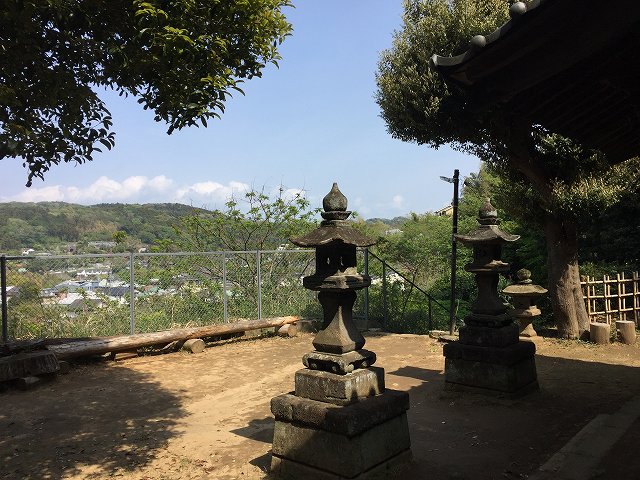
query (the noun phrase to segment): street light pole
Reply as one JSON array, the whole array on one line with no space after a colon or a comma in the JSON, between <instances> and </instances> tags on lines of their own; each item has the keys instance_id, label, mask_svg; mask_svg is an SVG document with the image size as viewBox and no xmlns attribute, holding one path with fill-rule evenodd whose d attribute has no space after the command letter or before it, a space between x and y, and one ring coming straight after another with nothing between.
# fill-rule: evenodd
<instances>
[{"instance_id":1,"label":"street light pole","mask_svg":"<svg viewBox=\"0 0 640 480\"><path fill-rule=\"evenodd\" d=\"M452 216L452 236L451 273L450 300L449 334L453 335L455 331L455 301L456 281L457 259L457 244L455 235L457 234L458 218L459 188L459 170L455 168L453 178L445 177L439 177L443 180L454 184L454 191L452 205L453 209Z\"/></svg>"}]
</instances>

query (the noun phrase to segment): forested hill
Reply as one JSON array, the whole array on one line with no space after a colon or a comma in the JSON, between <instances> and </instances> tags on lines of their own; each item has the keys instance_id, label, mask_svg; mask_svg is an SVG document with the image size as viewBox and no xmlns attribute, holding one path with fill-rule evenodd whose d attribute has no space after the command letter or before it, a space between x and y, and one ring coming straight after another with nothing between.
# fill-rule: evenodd
<instances>
[{"instance_id":1,"label":"forested hill","mask_svg":"<svg viewBox=\"0 0 640 480\"><path fill-rule=\"evenodd\" d=\"M143 244L151 244L157 239L169 239L175 236L173 225L177 225L181 217L192 213L199 209L181 204L103 204L88 206L58 202L24 203L0 203L0 252L14 254L28 248L53 253L63 253L69 243L85 243L93 241L112 241L114 232L125 231L127 235Z\"/></svg>"},{"instance_id":2,"label":"forested hill","mask_svg":"<svg viewBox=\"0 0 640 480\"><path fill-rule=\"evenodd\" d=\"M74 245L79 253L103 253L107 251L129 250L152 245L158 240L176 240L176 233L173 227L180 225L181 218L204 210L186 205L174 203L148 204L101 204L88 206L59 202L49 202L31 203L12 202L0 204L0 252L12 255L19 254L28 249L34 249L36 253L67 254L70 245ZM407 220L406 216L392 219L369 219L366 224L375 224L381 228L380 234L386 229L402 225ZM90 242L113 242L115 232L126 232L126 241L117 248L96 246Z\"/></svg>"}]
</instances>

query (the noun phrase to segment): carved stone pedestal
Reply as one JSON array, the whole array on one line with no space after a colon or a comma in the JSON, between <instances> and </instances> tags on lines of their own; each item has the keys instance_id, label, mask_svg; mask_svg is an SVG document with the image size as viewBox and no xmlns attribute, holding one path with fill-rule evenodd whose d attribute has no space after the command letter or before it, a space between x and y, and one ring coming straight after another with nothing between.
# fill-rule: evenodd
<instances>
[{"instance_id":1,"label":"carved stone pedestal","mask_svg":"<svg viewBox=\"0 0 640 480\"><path fill-rule=\"evenodd\" d=\"M406 412L409 407L409 398L406 392L387 390L382 394L369 397L346 406L341 406L309 399L290 394L281 395L272 399L271 408L276 420L273 441L271 472L280 478L301 480L376 479L397 478L393 472L404 465L410 457L410 440Z\"/></svg>"},{"instance_id":2,"label":"carved stone pedestal","mask_svg":"<svg viewBox=\"0 0 640 480\"><path fill-rule=\"evenodd\" d=\"M295 396L340 405L348 405L371 396L380 394L385 391L384 378L384 369L376 367L364 368L345 375L339 375L328 372L304 369L297 372L295 376Z\"/></svg>"}]
</instances>

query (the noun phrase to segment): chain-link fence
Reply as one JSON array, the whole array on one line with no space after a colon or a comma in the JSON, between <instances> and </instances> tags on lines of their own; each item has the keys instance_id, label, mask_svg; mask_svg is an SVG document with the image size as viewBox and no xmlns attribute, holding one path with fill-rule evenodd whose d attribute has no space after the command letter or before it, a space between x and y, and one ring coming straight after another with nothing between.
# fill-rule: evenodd
<instances>
[{"instance_id":1,"label":"chain-link fence","mask_svg":"<svg viewBox=\"0 0 640 480\"><path fill-rule=\"evenodd\" d=\"M121 335L131 333L143 333L188 326L210 325L244 319L256 319L289 315L298 315L308 318L321 318L321 309L314 293L302 288L302 278L315 270L313 250L276 250L272 251L188 253L138 253L87 255L2 257L3 339L55 338ZM372 275L372 286L359 294L354 310L354 317L360 329L375 326L398 332L423 333L442 324L446 325L447 312L426 294L377 257L364 250L358 253L359 271Z\"/></svg>"}]
</instances>

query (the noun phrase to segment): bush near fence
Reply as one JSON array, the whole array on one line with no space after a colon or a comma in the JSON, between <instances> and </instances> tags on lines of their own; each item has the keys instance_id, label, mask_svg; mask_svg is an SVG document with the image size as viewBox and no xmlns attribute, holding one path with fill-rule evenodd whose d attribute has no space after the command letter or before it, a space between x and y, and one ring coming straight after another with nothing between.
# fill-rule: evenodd
<instances>
[{"instance_id":1,"label":"bush near fence","mask_svg":"<svg viewBox=\"0 0 640 480\"><path fill-rule=\"evenodd\" d=\"M101 254L29 257L6 257L8 339L20 339L105 336L150 332L180 327L208 325L236 320L293 315L301 315L308 318L321 318L322 311L314 293L302 288L302 278L315 270L313 250L275 250L254 252L162 253ZM389 331L407 333L425 333L432 329L446 328L449 312L379 258L364 251L358 251L359 272L368 271L373 279L372 286L359 294L353 311L360 327L379 326Z\"/></svg>"}]
</instances>

